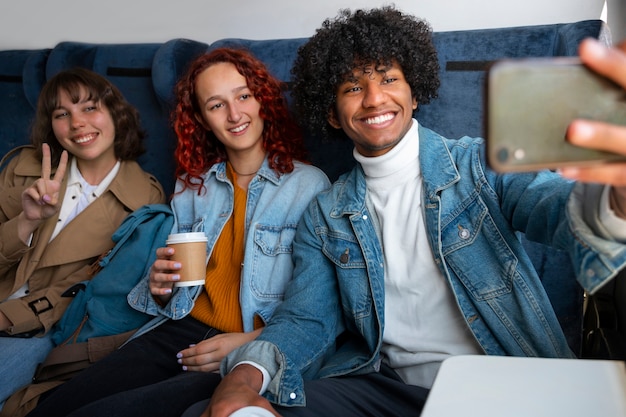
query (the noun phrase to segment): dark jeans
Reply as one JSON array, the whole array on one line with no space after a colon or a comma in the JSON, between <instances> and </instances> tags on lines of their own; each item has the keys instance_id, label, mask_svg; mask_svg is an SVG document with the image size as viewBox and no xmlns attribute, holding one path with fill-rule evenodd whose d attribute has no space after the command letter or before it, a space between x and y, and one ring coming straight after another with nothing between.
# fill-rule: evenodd
<instances>
[{"instance_id":1,"label":"dark jeans","mask_svg":"<svg viewBox=\"0 0 626 417\"><path fill-rule=\"evenodd\" d=\"M111 417L136 416L166 417L179 416L192 404L210 396L221 379L218 373L185 372L177 361L176 354L189 345L214 336L220 332L188 317L177 321L170 320L153 330L133 340L107 357L97 362L46 396L28 416L33 417L43 416L48 417L62 416Z\"/></svg>"},{"instance_id":2,"label":"dark jeans","mask_svg":"<svg viewBox=\"0 0 626 417\"><path fill-rule=\"evenodd\" d=\"M324 417L328 416L355 417L408 417L419 416L429 391L420 387L408 385L401 381L393 371L383 366L380 373L373 373L365 375L322 379L305 382L306 407L274 407L282 417ZM195 404L186 411L182 417L198 417L207 406L209 399Z\"/></svg>"}]
</instances>

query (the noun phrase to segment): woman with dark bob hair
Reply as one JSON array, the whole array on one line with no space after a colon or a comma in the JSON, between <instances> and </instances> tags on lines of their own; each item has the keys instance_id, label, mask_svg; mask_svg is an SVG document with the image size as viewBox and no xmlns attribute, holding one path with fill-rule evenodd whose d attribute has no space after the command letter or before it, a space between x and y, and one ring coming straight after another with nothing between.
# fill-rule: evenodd
<instances>
[{"instance_id":1,"label":"woman with dark bob hair","mask_svg":"<svg viewBox=\"0 0 626 417\"><path fill-rule=\"evenodd\" d=\"M120 160L135 160L145 152L144 143L145 134L140 124L140 116L137 110L127 102L120 91L107 79L89 70L81 68L75 68L60 73L49 80L40 93L36 115L33 125L31 137L33 145L41 153L41 145L45 143L49 144L51 153L51 161L54 166L58 164L61 154L65 149L56 138L53 128L54 111L60 107L60 97L58 92L62 90L67 92L69 99L74 103L84 100L97 102L104 106L110 114L115 130L115 136L113 142L113 149L116 157ZM80 96L85 93L85 97Z\"/></svg>"},{"instance_id":2,"label":"woman with dark bob hair","mask_svg":"<svg viewBox=\"0 0 626 417\"><path fill-rule=\"evenodd\" d=\"M0 176L0 306L0 407L12 392L31 381L37 364L43 360L52 347L49 330L61 317L72 298L62 294L75 284L90 279L89 267L102 254L113 247L112 235L128 214L145 204L164 203L165 196L161 186L155 178L142 170L135 160L143 151L143 134L137 112L124 98L117 88L103 77L89 70L77 68L58 73L45 84L39 96L30 145L13 150L7 156L5 166Z\"/></svg>"},{"instance_id":3,"label":"woman with dark bob hair","mask_svg":"<svg viewBox=\"0 0 626 417\"><path fill-rule=\"evenodd\" d=\"M299 219L312 198L331 184L320 169L303 162L305 154L303 138L297 124L292 120L279 82L257 58L242 50L222 48L205 53L194 60L176 87L177 104L172 118L179 143L175 152L177 163L177 185L171 204L175 218L172 233L201 232L207 237L206 278L201 286L177 286L181 264L170 259L175 249L161 247L149 274L127 297L133 307L155 317L123 347L95 364L48 395L29 416L179 416L191 405L209 396L221 379L218 372L221 359L234 349L255 338L281 302L286 285L293 275L292 242Z\"/></svg>"}]
</instances>

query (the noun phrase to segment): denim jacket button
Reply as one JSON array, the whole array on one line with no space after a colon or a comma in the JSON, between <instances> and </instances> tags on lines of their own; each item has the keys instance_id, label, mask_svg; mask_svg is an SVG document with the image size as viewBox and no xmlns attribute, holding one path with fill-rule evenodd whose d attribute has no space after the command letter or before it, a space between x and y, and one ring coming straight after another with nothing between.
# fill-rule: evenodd
<instances>
[{"instance_id":1,"label":"denim jacket button","mask_svg":"<svg viewBox=\"0 0 626 417\"><path fill-rule=\"evenodd\" d=\"M368 218L368 216L367 215L363 215L362 218L363 220L367 220Z\"/></svg>"},{"instance_id":2,"label":"denim jacket button","mask_svg":"<svg viewBox=\"0 0 626 417\"><path fill-rule=\"evenodd\" d=\"M292 400L296 399L297 395L293 392L289 394L290 399Z\"/></svg>"},{"instance_id":3,"label":"denim jacket button","mask_svg":"<svg viewBox=\"0 0 626 417\"><path fill-rule=\"evenodd\" d=\"M462 228L460 228L458 234L460 238L464 240L469 238L470 237L470 233L468 229Z\"/></svg>"}]
</instances>

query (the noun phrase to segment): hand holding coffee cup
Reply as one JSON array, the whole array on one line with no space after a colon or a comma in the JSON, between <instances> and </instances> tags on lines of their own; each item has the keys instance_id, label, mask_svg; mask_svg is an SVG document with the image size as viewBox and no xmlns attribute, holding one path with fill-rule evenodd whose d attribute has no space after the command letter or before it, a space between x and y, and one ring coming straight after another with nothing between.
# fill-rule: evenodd
<instances>
[{"instance_id":1,"label":"hand holding coffee cup","mask_svg":"<svg viewBox=\"0 0 626 417\"><path fill-rule=\"evenodd\" d=\"M170 259L181 263L181 268L178 272L180 276L180 280L173 285L176 287L204 285L206 274L206 254L207 238L203 232L194 232L190 233L184 233L170 234L166 241L166 245L174 249L174 253Z\"/></svg>"}]
</instances>

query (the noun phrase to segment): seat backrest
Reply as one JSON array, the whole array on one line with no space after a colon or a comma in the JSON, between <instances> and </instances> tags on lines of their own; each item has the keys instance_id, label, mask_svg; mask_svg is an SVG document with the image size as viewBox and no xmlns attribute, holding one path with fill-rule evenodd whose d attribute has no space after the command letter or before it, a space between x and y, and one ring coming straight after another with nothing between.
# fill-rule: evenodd
<instances>
[{"instance_id":1,"label":"seat backrest","mask_svg":"<svg viewBox=\"0 0 626 417\"><path fill-rule=\"evenodd\" d=\"M165 112L170 112L174 109L175 95L174 89L176 83L181 77L187 69L189 64L196 58L207 50L209 46L207 43L181 38L177 38L168 41L162 44L156 52L153 60L152 75L153 88L157 97Z\"/></svg>"},{"instance_id":2,"label":"seat backrest","mask_svg":"<svg viewBox=\"0 0 626 417\"><path fill-rule=\"evenodd\" d=\"M298 48L304 44L308 39L304 38L279 39L265 40L254 40L235 38L226 38L213 42L210 46L210 50L222 47L226 47L243 48L249 51L256 57L266 64L271 74L275 77L289 85L291 78L291 69L296 57Z\"/></svg>"},{"instance_id":3,"label":"seat backrest","mask_svg":"<svg viewBox=\"0 0 626 417\"><path fill-rule=\"evenodd\" d=\"M578 43L586 37L594 37L610 43L610 32L602 20L587 20L573 23L443 32L435 32L432 37L438 53L441 83L437 98L419 108L415 115L422 124L450 138L457 138L465 135L484 137L484 81L488 66L497 59L511 58L562 56L577 56Z\"/></svg>"},{"instance_id":4,"label":"seat backrest","mask_svg":"<svg viewBox=\"0 0 626 417\"><path fill-rule=\"evenodd\" d=\"M39 78L43 76L45 62L49 49L41 50L10 50L0 51L0 102L3 110L0 114L0 158L14 147L30 143L30 131L36 108L36 94L34 98L27 95L25 84L39 83ZM25 82L25 77L30 80Z\"/></svg>"},{"instance_id":5,"label":"seat backrest","mask_svg":"<svg viewBox=\"0 0 626 417\"><path fill-rule=\"evenodd\" d=\"M206 43L183 39L174 39L163 44L156 50L152 59L152 76L149 88L151 95L151 111L158 112L160 116L160 122L150 127L159 129L158 136L154 142L158 148L154 147L151 142L147 157L150 163L145 164L146 169L154 174L160 179L168 194L173 193L175 182L175 164L174 153L177 140L171 124L171 114L174 107L174 88L177 81L183 74L190 62L197 56L206 50L208 46ZM143 107L137 107L142 111ZM146 113L147 118L151 115Z\"/></svg>"},{"instance_id":6,"label":"seat backrest","mask_svg":"<svg viewBox=\"0 0 626 417\"><path fill-rule=\"evenodd\" d=\"M145 170L155 175L168 194L173 192L175 179L172 173L174 169L174 161L173 154L176 142L169 123L169 116L162 107L153 89L152 76L153 61L160 44L143 44L136 44L100 45L97 49L92 70L106 77L117 86L126 98L139 112L143 127L146 132L145 145L147 151L139 157L138 161Z\"/></svg>"}]
</instances>

